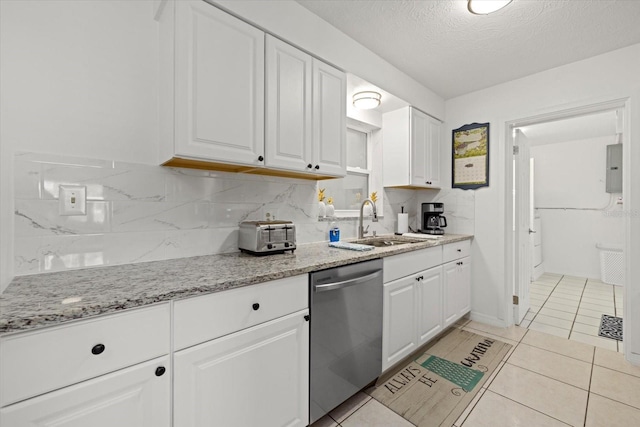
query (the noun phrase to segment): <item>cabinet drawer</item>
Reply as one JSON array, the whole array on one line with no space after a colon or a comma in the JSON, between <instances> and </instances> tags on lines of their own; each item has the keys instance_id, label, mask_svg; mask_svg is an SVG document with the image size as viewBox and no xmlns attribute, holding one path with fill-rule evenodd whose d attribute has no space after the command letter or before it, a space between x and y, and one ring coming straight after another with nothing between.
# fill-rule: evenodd
<instances>
[{"instance_id":1,"label":"cabinet drawer","mask_svg":"<svg viewBox=\"0 0 640 427\"><path fill-rule=\"evenodd\" d=\"M0 405L4 406L33 396L66 386L169 353L170 347L170 314L169 303L148 308L128 311L57 327L5 337L0 342ZM99 352L101 344L104 351Z\"/></svg>"},{"instance_id":2,"label":"cabinet drawer","mask_svg":"<svg viewBox=\"0 0 640 427\"><path fill-rule=\"evenodd\" d=\"M39 396L4 408L0 410L0 426L26 427L45 426L68 427L74 426L91 427L170 427L171 391L170 357L166 355L161 357ZM162 366L168 371L158 377L156 369Z\"/></svg>"},{"instance_id":3,"label":"cabinet drawer","mask_svg":"<svg viewBox=\"0 0 640 427\"><path fill-rule=\"evenodd\" d=\"M468 256L470 256L471 245L469 240L465 240L463 241L447 244L443 246L443 263L445 263Z\"/></svg>"},{"instance_id":4,"label":"cabinet drawer","mask_svg":"<svg viewBox=\"0 0 640 427\"><path fill-rule=\"evenodd\" d=\"M259 284L178 301L174 304L174 349L178 350L256 325L303 309L308 308L308 275L300 275Z\"/></svg>"},{"instance_id":5,"label":"cabinet drawer","mask_svg":"<svg viewBox=\"0 0 640 427\"><path fill-rule=\"evenodd\" d=\"M430 248L401 254L383 258L384 263L383 282L386 283L435 266L442 264L442 246L436 246Z\"/></svg>"}]
</instances>

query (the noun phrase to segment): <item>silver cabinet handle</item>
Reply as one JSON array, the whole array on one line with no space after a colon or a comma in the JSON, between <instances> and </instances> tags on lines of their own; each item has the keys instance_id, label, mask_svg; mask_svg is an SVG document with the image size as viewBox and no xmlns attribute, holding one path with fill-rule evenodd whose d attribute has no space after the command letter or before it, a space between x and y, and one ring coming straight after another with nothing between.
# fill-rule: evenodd
<instances>
[{"instance_id":1,"label":"silver cabinet handle","mask_svg":"<svg viewBox=\"0 0 640 427\"><path fill-rule=\"evenodd\" d=\"M313 285L314 292L321 292L339 289L351 286L360 284L378 277L382 274L382 270L376 270L376 271L365 276L361 276L348 280L319 285Z\"/></svg>"},{"instance_id":2,"label":"silver cabinet handle","mask_svg":"<svg viewBox=\"0 0 640 427\"><path fill-rule=\"evenodd\" d=\"M529 229L529 234L536 233L536 231L531 229Z\"/></svg>"}]
</instances>

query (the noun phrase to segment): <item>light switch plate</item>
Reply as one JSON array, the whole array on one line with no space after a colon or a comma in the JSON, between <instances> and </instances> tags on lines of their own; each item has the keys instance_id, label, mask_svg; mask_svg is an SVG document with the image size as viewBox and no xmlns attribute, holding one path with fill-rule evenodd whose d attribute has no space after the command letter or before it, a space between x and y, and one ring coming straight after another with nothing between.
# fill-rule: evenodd
<instances>
[{"instance_id":1,"label":"light switch plate","mask_svg":"<svg viewBox=\"0 0 640 427\"><path fill-rule=\"evenodd\" d=\"M86 215L86 186L60 185L59 188L59 213L61 216Z\"/></svg>"}]
</instances>

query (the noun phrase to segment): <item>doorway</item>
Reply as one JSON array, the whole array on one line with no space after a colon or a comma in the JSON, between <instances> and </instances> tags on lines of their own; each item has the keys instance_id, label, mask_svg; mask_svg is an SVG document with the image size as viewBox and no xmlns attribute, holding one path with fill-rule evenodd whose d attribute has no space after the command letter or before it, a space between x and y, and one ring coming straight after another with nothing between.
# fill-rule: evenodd
<instances>
[{"instance_id":1,"label":"doorway","mask_svg":"<svg viewBox=\"0 0 640 427\"><path fill-rule=\"evenodd\" d=\"M541 129L546 127L551 128L556 125L561 126L563 121L572 120L582 120L588 123L599 114L614 117L612 125L617 131L610 136L611 144L615 143L614 138L622 138L624 120L627 104L626 98L609 102L546 114L507 122L506 126L508 146L514 147L514 156L508 158L507 169L508 183L514 190L514 196L508 205L513 214L508 222L507 241L507 252L510 257L506 267L510 268L507 277L511 277L511 287L505 290L511 300L513 294L512 316L511 323L520 324L529 310L530 304L529 288L533 277L542 273L534 270L535 262L534 258L536 239L540 245L540 236L544 237L544 232L537 236L540 220L536 221L536 210L530 208L536 206L535 193L535 189L530 187L531 181L529 171L537 169L530 164L530 151L532 144L526 134L535 135L532 131L536 125ZM538 206L556 214L560 212L585 213L590 211L592 218L597 208L601 210L597 214L603 215L602 209L611 205L612 197L605 206L585 206L575 205L576 209L566 209L574 206L562 206L558 204L547 206ZM581 191L580 185L572 184L575 188L564 193L572 197ZM555 177L555 181L562 182L563 177ZM629 234L623 230L621 239ZM596 250L594 246L590 252L591 257ZM575 258L583 257L578 254ZM588 218L585 223L590 224ZM544 149L540 152L550 151ZM560 201L565 201L560 196Z\"/></svg>"}]
</instances>

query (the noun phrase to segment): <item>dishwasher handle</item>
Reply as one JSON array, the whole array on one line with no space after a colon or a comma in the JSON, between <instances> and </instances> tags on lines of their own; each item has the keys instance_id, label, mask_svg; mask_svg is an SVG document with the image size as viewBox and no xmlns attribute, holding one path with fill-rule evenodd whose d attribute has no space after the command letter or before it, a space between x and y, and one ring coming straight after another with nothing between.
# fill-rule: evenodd
<instances>
[{"instance_id":1,"label":"dishwasher handle","mask_svg":"<svg viewBox=\"0 0 640 427\"><path fill-rule=\"evenodd\" d=\"M313 286L314 292L321 292L335 290L344 288L364 283L370 280L374 279L378 277L382 274L382 270L380 269L364 276L358 276L358 277L342 281L328 283L326 284L317 284Z\"/></svg>"}]
</instances>

